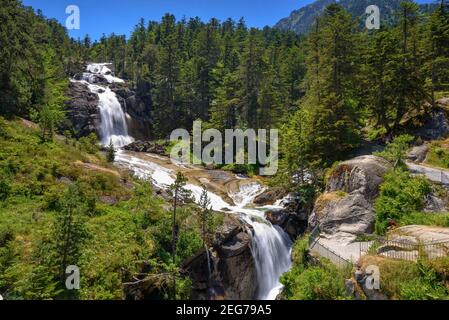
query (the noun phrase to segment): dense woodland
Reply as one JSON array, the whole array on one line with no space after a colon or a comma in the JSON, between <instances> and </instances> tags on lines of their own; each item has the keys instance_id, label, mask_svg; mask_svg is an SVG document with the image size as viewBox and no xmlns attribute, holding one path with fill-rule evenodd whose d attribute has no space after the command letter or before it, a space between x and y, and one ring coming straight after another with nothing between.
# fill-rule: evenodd
<instances>
[{"instance_id":1,"label":"dense woodland","mask_svg":"<svg viewBox=\"0 0 449 320\"><path fill-rule=\"evenodd\" d=\"M221 22L215 19L205 23L196 18L177 21L173 15L166 14L160 22L139 21L129 39L113 34L92 42L88 36L81 40L69 39L63 28L55 21L45 19L41 13L35 14L14 0L2 1L2 40L1 81L2 94L1 109L4 115L18 114L37 117L43 122L57 121L62 115L56 110L61 101L66 77L80 72L85 61L112 61L118 76L128 79L141 98L148 104L154 123L152 130L155 138L166 138L173 129L181 127L190 129L194 120L200 119L220 130L236 128L283 128L284 156L288 166L329 166L357 145L361 138L384 138L396 133L401 123L411 111L420 111L425 102L432 103L438 94L448 90L449 40L449 11L447 1L441 0L435 13L423 15L416 4L410 1L403 2L394 25L382 25L381 30L367 31L339 5L331 5L315 23L312 31L306 38L267 27L261 30L247 27L244 20ZM300 152L302 159L295 159Z\"/></svg>"},{"instance_id":2,"label":"dense woodland","mask_svg":"<svg viewBox=\"0 0 449 320\"><path fill-rule=\"evenodd\" d=\"M180 237L181 247L173 264L170 255L170 214L156 198L150 197L151 188L144 184L131 193L112 177L90 177L70 166L72 161L81 160L97 152L95 143L86 138L76 141L67 137L66 145L52 139L64 117L68 78L81 73L86 62L112 62L117 76L123 78L149 107L153 121L151 131L154 139L166 139L175 128L191 128L194 120L200 119L205 122L204 128L230 129L237 128L277 128L281 130L281 170L271 183L299 191L311 175L321 184L325 169L348 157L349 152L368 140L390 141L404 130L403 123L413 114L428 112L437 98L449 94L449 1L439 0L436 11L422 15L413 1L404 1L393 24L383 24L380 30L361 29L360 20L353 17L337 4L330 5L316 21L311 32L304 36L267 27L263 29L249 28L243 20L222 22L215 19L205 22L197 18L177 20L169 13L159 22L139 21L130 37L111 34L93 42L87 35L84 39L71 39L63 26L15 0L0 0L0 135L2 146L0 153L0 211L3 215L0 232L0 290L9 289L12 298L53 298L63 295L57 283L65 264L64 256L69 255L90 271L85 284L89 291L80 291L78 298L120 299L122 282L141 270L142 260L149 256L147 268L160 276L161 284L167 282L165 276L203 244L196 224L190 221ZM95 203L97 197L112 193L129 200L112 209ZM55 181L62 176L69 176L83 185L84 193L74 185L57 197L59 186ZM74 211L79 219L74 221L69 246L61 248L59 239L65 235L64 224ZM39 140L34 130L18 128L13 122L15 117L29 119L40 124ZM178 297L188 297L188 281L180 282ZM17 220L13 210L26 214L26 221ZM31 266L50 266L51 272L44 268L32 272ZM45 158L55 156L56 164L52 167ZM180 213L185 219L194 209L189 208ZM91 244L86 249L79 249L84 240ZM17 233L26 234L24 238L13 240ZM42 210L54 214L51 218L42 215ZM13 194L15 201L2 203ZM32 232L31 222L40 221ZM53 221L55 228L47 227L48 221ZM40 289L33 284L46 289L40 294L36 294ZM91 262L96 255L101 262ZM97 161L105 165L101 156Z\"/></svg>"}]
</instances>

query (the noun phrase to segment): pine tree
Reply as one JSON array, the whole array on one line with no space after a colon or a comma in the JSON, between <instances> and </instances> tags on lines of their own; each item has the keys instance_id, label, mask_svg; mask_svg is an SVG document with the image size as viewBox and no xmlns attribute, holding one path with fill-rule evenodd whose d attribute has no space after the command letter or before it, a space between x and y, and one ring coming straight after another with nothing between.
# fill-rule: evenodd
<instances>
[{"instance_id":1,"label":"pine tree","mask_svg":"<svg viewBox=\"0 0 449 320\"><path fill-rule=\"evenodd\" d=\"M300 114L293 119L300 119L305 141L303 152L311 156L309 160L318 166L328 166L342 157L345 153L356 145L358 139L357 120L356 110L359 103L354 97L356 66L355 52L354 23L349 15L338 5L329 5L323 17L317 22L316 32L309 40L309 51L307 61L314 61L308 65L306 77L308 88L307 93L301 104Z\"/></svg>"},{"instance_id":2,"label":"pine tree","mask_svg":"<svg viewBox=\"0 0 449 320\"><path fill-rule=\"evenodd\" d=\"M107 161L111 163L113 163L115 159L116 153L116 151L113 143L111 139L110 143L107 148Z\"/></svg>"},{"instance_id":3,"label":"pine tree","mask_svg":"<svg viewBox=\"0 0 449 320\"><path fill-rule=\"evenodd\" d=\"M175 182L170 186L173 196L173 203L172 226L172 261L174 269L176 265L176 253L178 238L179 227L177 221L177 213L178 207L181 203L181 201L185 200L186 196L186 191L184 190L187 180L185 176L180 172L178 172L176 178ZM176 300L176 284L177 272L174 272L173 277L173 281L172 296L173 300Z\"/></svg>"},{"instance_id":4,"label":"pine tree","mask_svg":"<svg viewBox=\"0 0 449 320\"><path fill-rule=\"evenodd\" d=\"M44 72L42 81L43 89L43 94L41 102L41 107L38 111L38 119L42 134L42 138L44 141L52 139L57 126L65 119L64 104L66 100L65 93L68 86L68 82L60 65L56 64L55 53L53 49L48 48L43 54L43 58Z\"/></svg>"},{"instance_id":5,"label":"pine tree","mask_svg":"<svg viewBox=\"0 0 449 320\"><path fill-rule=\"evenodd\" d=\"M202 191L199 204L200 210L200 216L201 232L203 241L203 245L206 249L207 251L207 248L210 244L210 228L209 230L211 219L211 202L206 188L203 184L202 189Z\"/></svg>"},{"instance_id":6,"label":"pine tree","mask_svg":"<svg viewBox=\"0 0 449 320\"><path fill-rule=\"evenodd\" d=\"M60 207L56 215L53 227L53 233L52 237L55 248L55 261L58 267L59 274L61 280L65 280L65 271L67 266L72 265L76 265L79 257L80 247L87 234L84 225L84 215L88 213L88 208L79 188L77 185L71 185L63 198L60 202Z\"/></svg>"},{"instance_id":7,"label":"pine tree","mask_svg":"<svg viewBox=\"0 0 449 320\"><path fill-rule=\"evenodd\" d=\"M426 43L426 50L429 56L428 59L427 70L431 80L432 103L435 104L435 91L447 90L449 82L449 3L445 0L439 0L439 7L431 14L425 39Z\"/></svg>"}]
</instances>

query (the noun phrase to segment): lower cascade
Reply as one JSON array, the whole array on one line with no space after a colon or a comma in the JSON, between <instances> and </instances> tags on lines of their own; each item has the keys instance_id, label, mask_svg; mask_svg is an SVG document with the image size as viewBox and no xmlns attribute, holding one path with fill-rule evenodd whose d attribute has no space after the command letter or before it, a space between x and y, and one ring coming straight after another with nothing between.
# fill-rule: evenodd
<instances>
[{"instance_id":1,"label":"lower cascade","mask_svg":"<svg viewBox=\"0 0 449 320\"><path fill-rule=\"evenodd\" d=\"M229 198L235 203L231 205L220 196L215 193L208 191L208 196L211 202L212 209L216 211L230 211L237 215L249 225L250 225L253 231L252 244L252 254L255 262L257 275L257 294L256 298L259 300L275 300L282 287L279 280L282 274L289 270L291 266L291 242L288 236L281 228L274 226L264 218L264 208L248 208L253 202L254 198L264 191L264 187L257 183L242 185L236 193L228 193ZM157 186L163 188L168 188L170 184L174 183L176 171L162 166L146 158L144 159L139 158L124 150L119 150L116 157L116 163L133 171L136 176L143 179L149 179ZM187 184L185 188L191 192L196 202L200 202L202 188L193 184Z\"/></svg>"},{"instance_id":2,"label":"lower cascade","mask_svg":"<svg viewBox=\"0 0 449 320\"><path fill-rule=\"evenodd\" d=\"M257 277L257 294L255 298L262 300L275 300L282 287L279 281L282 274L289 270L291 263L291 242L288 236L281 228L273 226L264 216L264 208L249 208L255 198L265 190L259 183L242 184L236 192L229 192L228 197L235 203L231 204L220 196L212 192L207 192L214 211L229 211L237 215L253 229L252 246L252 254L255 262ZM99 129L102 144L106 146L112 141L113 145L117 148L116 163L133 171L136 176L143 179L149 179L157 186L161 188L168 188L175 180L175 170L162 166L148 158L141 159L120 148L134 141L128 133L126 120L127 116L123 110L114 92L108 87L94 84L96 77L102 77L111 83L124 81L114 77L106 64L90 64L87 68L88 72L84 73L82 82L86 84L92 92L99 95L99 109L101 117L101 123ZM185 188L190 190L196 202L200 201L202 189L199 185L187 184Z\"/></svg>"}]
</instances>

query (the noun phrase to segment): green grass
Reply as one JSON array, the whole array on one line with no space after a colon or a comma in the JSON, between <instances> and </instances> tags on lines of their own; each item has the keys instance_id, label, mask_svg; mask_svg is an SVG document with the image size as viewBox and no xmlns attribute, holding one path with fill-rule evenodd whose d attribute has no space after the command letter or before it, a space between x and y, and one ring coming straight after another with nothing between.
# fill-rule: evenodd
<instances>
[{"instance_id":1,"label":"green grass","mask_svg":"<svg viewBox=\"0 0 449 320\"><path fill-rule=\"evenodd\" d=\"M345 279L350 278L351 269L343 270L339 269L326 259L320 259L320 264L313 264L308 254L308 236L304 237L296 241L293 250L293 265L290 271L284 274L281 279L281 283L285 286L282 295L284 299L291 300L340 300L351 299L345 295Z\"/></svg>"},{"instance_id":2,"label":"green grass","mask_svg":"<svg viewBox=\"0 0 449 320\"><path fill-rule=\"evenodd\" d=\"M379 268L380 282L380 291L390 299L397 300L445 300L449 298L449 293L446 288L446 284L435 264L437 260L429 261L418 261L418 263L409 261L395 260L387 259L382 257L371 255L362 257L358 264L364 268L370 265L374 265ZM440 269L447 270L449 265L447 260L438 260Z\"/></svg>"},{"instance_id":3,"label":"green grass","mask_svg":"<svg viewBox=\"0 0 449 320\"><path fill-rule=\"evenodd\" d=\"M118 172L92 144L92 137L79 142L72 139L56 139L52 142L42 142L39 137L39 129L24 126L21 120L6 121L0 117L0 292L6 299L53 299L60 298L93 299L122 299L123 283L134 279L135 275L144 271L161 278L160 285L168 284L167 273L176 269L171 263L171 212L163 200L154 196L151 186L134 179L124 172ZM53 267L51 246L55 219L59 209L58 204L65 194L69 185L77 183L86 200L90 211L84 218L87 236L83 243L77 264L81 272L81 291L68 296ZM196 206L184 207L179 213L179 221L182 226L179 236L178 264L202 248L198 220L195 214ZM179 298L188 298L189 278L179 278ZM117 199L116 204L107 204L100 201L102 195ZM167 298L162 287L160 298ZM89 164L96 167L87 168L82 164ZM219 224L221 220L217 217L214 224ZM125 180L133 184L131 189Z\"/></svg>"},{"instance_id":4,"label":"green grass","mask_svg":"<svg viewBox=\"0 0 449 320\"><path fill-rule=\"evenodd\" d=\"M445 169L449 169L449 139L448 139L444 141L434 141L431 143L429 152L426 159L426 164L431 165L429 166L439 167Z\"/></svg>"}]
</instances>

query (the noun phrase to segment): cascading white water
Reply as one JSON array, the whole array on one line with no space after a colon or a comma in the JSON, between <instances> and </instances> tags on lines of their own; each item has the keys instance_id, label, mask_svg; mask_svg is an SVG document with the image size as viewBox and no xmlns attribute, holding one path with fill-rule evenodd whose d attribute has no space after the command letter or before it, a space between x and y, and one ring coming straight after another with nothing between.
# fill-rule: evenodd
<instances>
[{"instance_id":1,"label":"cascading white water","mask_svg":"<svg viewBox=\"0 0 449 320\"><path fill-rule=\"evenodd\" d=\"M262 300L275 300L282 287L280 280L281 275L289 270L291 266L291 242L287 234L279 227L273 225L265 219L264 211L255 209L245 209L247 205L253 203L254 199L264 190L259 184L251 184L249 185L244 185L238 193L230 194L236 205L236 208L232 208L231 210L242 214L242 218L251 225L254 231L253 240L253 255L255 260L258 282L257 299Z\"/></svg>"},{"instance_id":2,"label":"cascading white water","mask_svg":"<svg viewBox=\"0 0 449 320\"><path fill-rule=\"evenodd\" d=\"M236 205L231 205L224 200L217 194L210 192L208 194L212 208L217 211L221 211L225 208L238 215L251 226L254 231L252 247L256 268L258 282L257 283L257 299L262 300L274 300L279 293L282 287L279 281L281 275L290 269L291 265L291 242L287 234L281 229L273 225L265 219L264 212L264 208L248 209L247 205L252 204L255 197L265 190L260 184L255 183L243 185L237 193L228 194L233 200ZM117 163L126 167L132 170L136 176L145 179L151 179L156 186L166 188L175 181L173 171L148 160L139 159L123 151L119 151L116 157ZM190 190L196 202L199 202L202 192L202 188L196 185L191 184L187 184L185 188Z\"/></svg>"},{"instance_id":3,"label":"cascading white water","mask_svg":"<svg viewBox=\"0 0 449 320\"><path fill-rule=\"evenodd\" d=\"M120 104L115 93L108 87L97 84L99 77L106 80L109 83L123 83L123 80L113 76L111 71L107 66L110 64L102 63L100 64L89 64L86 68L87 72L83 73L83 78L82 82L88 86L90 91L98 95L99 99L99 103L98 107L100 111L101 122L99 130L102 145L107 146L112 142L115 147L122 147L133 142L134 140L128 133L126 118L127 117Z\"/></svg>"},{"instance_id":4,"label":"cascading white water","mask_svg":"<svg viewBox=\"0 0 449 320\"><path fill-rule=\"evenodd\" d=\"M255 209L250 209L246 207L253 203L254 198L264 190L260 184L255 183L243 185L238 192L229 195L236 205L230 205L218 195L208 191L208 194L212 208L218 212L225 208L238 215L252 227L254 233L252 246L258 281L257 298L261 300L274 300L282 287L279 281L280 276L289 269L291 265L290 252L291 244L290 240L284 231L268 222L265 218L263 208ZM132 142L133 138L129 136L126 121L126 116L114 92L108 87L96 84L99 78L106 79L108 83L120 83L124 80L114 77L107 64L88 64L82 82L86 84L92 92L99 96L99 106L101 118L100 134L102 144L106 146L111 141L117 149ZM132 170L137 177L144 179L151 179L156 186L166 188L174 182L174 172L151 161L140 159L118 149L116 157L116 162ZM196 202L200 201L203 188L189 183L185 188L190 190Z\"/></svg>"},{"instance_id":5,"label":"cascading white water","mask_svg":"<svg viewBox=\"0 0 449 320\"><path fill-rule=\"evenodd\" d=\"M133 142L133 138L129 136L126 120L126 116L114 92L109 87L103 88L96 85L89 85L90 90L98 94L99 100L99 107L101 119L100 131L101 141L102 145L106 146L110 144L111 140L115 147L122 147Z\"/></svg>"}]
</instances>

